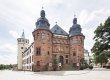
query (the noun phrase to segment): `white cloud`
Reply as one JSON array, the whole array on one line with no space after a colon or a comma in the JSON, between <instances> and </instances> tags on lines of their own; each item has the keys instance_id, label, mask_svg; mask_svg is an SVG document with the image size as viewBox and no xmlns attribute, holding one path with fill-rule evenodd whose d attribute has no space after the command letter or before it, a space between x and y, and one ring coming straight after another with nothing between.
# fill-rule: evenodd
<instances>
[{"instance_id":1,"label":"white cloud","mask_svg":"<svg viewBox=\"0 0 110 80\"><path fill-rule=\"evenodd\" d=\"M89 12L86 10L82 10L78 18L79 19L79 23L83 26L86 26L86 28L89 27L87 28L95 27L101 23L102 22L104 22L107 17L110 16L110 10L109 10L102 8L103 9L96 10Z\"/></svg>"},{"instance_id":2,"label":"white cloud","mask_svg":"<svg viewBox=\"0 0 110 80\"><path fill-rule=\"evenodd\" d=\"M100 25L100 23L102 23L106 20L109 15L110 17L110 10L109 10L102 8L103 9L95 10L90 12L86 10L82 10L78 18L78 20L81 25L83 34L85 35L85 46L84 44L85 48L85 49L89 50L90 53L91 49L92 48L94 43L93 38L95 34L94 33L94 32L98 25Z\"/></svg>"},{"instance_id":3,"label":"white cloud","mask_svg":"<svg viewBox=\"0 0 110 80\"><path fill-rule=\"evenodd\" d=\"M0 64L16 64L17 62L17 55L16 54L14 55L12 54L10 55L6 54L8 55L3 55L1 56L0 54Z\"/></svg>"},{"instance_id":4,"label":"white cloud","mask_svg":"<svg viewBox=\"0 0 110 80\"><path fill-rule=\"evenodd\" d=\"M0 46L0 52L10 52L10 54L14 53L14 55L17 51L17 46L9 43L4 43L4 44Z\"/></svg>"},{"instance_id":5,"label":"white cloud","mask_svg":"<svg viewBox=\"0 0 110 80\"><path fill-rule=\"evenodd\" d=\"M7 43L6 43L0 46L0 64L11 64L14 63L12 64L16 63L17 59L17 46L13 44Z\"/></svg>"},{"instance_id":6,"label":"white cloud","mask_svg":"<svg viewBox=\"0 0 110 80\"><path fill-rule=\"evenodd\" d=\"M16 31L10 30L9 33L10 34L14 37L12 38L16 38L16 39L20 37L18 33Z\"/></svg>"}]
</instances>

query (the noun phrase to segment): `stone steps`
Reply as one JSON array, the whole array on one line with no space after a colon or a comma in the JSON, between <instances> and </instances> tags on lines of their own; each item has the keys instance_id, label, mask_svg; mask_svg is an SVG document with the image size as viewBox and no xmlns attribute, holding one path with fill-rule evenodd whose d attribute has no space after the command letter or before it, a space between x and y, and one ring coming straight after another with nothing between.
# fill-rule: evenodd
<instances>
[{"instance_id":1,"label":"stone steps","mask_svg":"<svg viewBox=\"0 0 110 80\"><path fill-rule=\"evenodd\" d=\"M63 66L61 70L63 71L64 70L75 70L74 66L73 68L72 65L68 64L66 64L64 65Z\"/></svg>"}]
</instances>

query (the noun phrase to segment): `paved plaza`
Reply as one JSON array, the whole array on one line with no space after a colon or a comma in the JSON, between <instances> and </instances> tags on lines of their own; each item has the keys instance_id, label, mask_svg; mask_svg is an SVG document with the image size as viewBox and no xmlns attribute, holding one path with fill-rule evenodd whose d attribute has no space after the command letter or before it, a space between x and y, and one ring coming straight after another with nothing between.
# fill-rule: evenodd
<instances>
[{"instance_id":1,"label":"paved plaza","mask_svg":"<svg viewBox=\"0 0 110 80\"><path fill-rule=\"evenodd\" d=\"M0 80L110 80L110 70L101 68L96 68L92 70L88 70L74 71L51 71L37 72L32 72L24 71L26 72L22 71L11 71L7 70L3 71L0 71Z\"/></svg>"}]
</instances>

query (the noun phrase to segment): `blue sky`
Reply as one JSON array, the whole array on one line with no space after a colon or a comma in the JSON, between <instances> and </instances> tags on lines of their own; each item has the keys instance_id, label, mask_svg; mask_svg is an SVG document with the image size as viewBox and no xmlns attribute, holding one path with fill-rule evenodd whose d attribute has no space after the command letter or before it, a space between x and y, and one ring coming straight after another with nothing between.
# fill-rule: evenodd
<instances>
[{"instance_id":1,"label":"blue sky","mask_svg":"<svg viewBox=\"0 0 110 80\"><path fill-rule=\"evenodd\" d=\"M108 0L68 0L0 0L0 64L13 64L17 62L17 38L21 36L23 30L24 28L26 39L27 37L30 41L30 43L33 41L32 32L35 28L35 23L40 16L40 12L42 8L42 4L44 7L45 12L46 10L46 16L49 21L51 29L55 24L56 21L57 23L57 24L67 32L68 32L73 23L72 23L75 13L78 20L78 24L80 24L82 28L82 31L85 36L85 49L89 50L89 53L92 47L94 42L93 39L94 35L94 31L99 24L104 22L110 14L110 4L109 6L110 1Z\"/></svg>"}]
</instances>

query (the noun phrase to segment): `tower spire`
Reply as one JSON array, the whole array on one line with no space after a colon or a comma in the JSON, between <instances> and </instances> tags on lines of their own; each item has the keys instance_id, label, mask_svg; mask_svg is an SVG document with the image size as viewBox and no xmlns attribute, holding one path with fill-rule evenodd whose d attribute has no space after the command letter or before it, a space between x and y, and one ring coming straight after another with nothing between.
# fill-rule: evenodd
<instances>
[{"instance_id":1,"label":"tower spire","mask_svg":"<svg viewBox=\"0 0 110 80\"><path fill-rule=\"evenodd\" d=\"M42 16L40 17L45 17L45 11L43 9L44 7L42 5L42 9L40 15Z\"/></svg>"},{"instance_id":2,"label":"tower spire","mask_svg":"<svg viewBox=\"0 0 110 80\"><path fill-rule=\"evenodd\" d=\"M76 18L76 14L74 14L74 18Z\"/></svg>"},{"instance_id":3,"label":"tower spire","mask_svg":"<svg viewBox=\"0 0 110 80\"><path fill-rule=\"evenodd\" d=\"M25 38L24 29L23 30L21 38Z\"/></svg>"},{"instance_id":4,"label":"tower spire","mask_svg":"<svg viewBox=\"0 0 110 80\"><path fill-rule=\"evenodd\" d=\"M77 20L76 15L74 15L73 24L77 24Z\"/></svg>"},{"instance_id":5,"label":"tower spire","mask_svg":"<svg viewBox=\"0 0 110 80\"><path fill-rule=\"evenodd\" d=\"M42 11L44 9L43 5L42 7Z\"/></svg>"}]
</instances>

